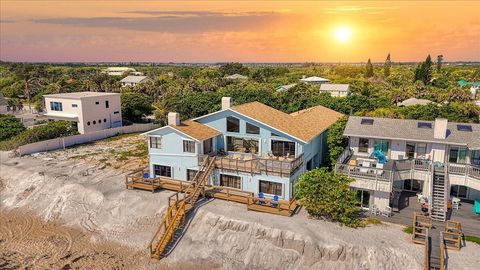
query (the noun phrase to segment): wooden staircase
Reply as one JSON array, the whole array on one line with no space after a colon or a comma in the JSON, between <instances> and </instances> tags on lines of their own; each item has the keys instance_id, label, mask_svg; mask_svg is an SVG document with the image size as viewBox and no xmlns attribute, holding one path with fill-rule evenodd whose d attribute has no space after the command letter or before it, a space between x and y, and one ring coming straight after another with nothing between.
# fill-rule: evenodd
<instances>
[{"instance_id":1,"label":"wooden staircase","mask_svg":"<svg viewBox=\"0 0 480 270\"><path fill-rule=\"evenodd\" d=\"M148 245L151 258L159 259L163 258L166 248L174 237L177 230L184 224L187 213L192 209L199 198L201 194L205 194L205 187L208 183L208 180L215 167L214 163L216 159L212 158L207 158L200 169L197 173L192 181L192 185L186 187L168 198L168 208L166 213Z\"/></svg>"},{"instance_id":2,"label":"wooden staircase","mask_svg":"<svg viewBox=\"0 0 480 270\"><path fill-rule=\"evenodd\" d=\"M433 186L431 208L431 214L432 220L440 222L444 222L446 219L446 214L447 208L446 210L447 196L447 188L446 190L448 174L444 170L435 168L433 171Z\"/></svg>"}]
</instances>

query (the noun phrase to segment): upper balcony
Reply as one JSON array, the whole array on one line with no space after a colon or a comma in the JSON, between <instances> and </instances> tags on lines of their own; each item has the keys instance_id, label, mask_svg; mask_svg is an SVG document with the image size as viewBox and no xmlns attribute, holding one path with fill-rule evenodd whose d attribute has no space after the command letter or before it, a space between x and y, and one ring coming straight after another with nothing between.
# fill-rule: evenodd
<instances>
[{"instance_id":1,"label":"upper balcony","mask_svg":"<svg viewBox=\"0 0 480 270\"><path fill-rule=\"evenodd\" d=\"M297 157L282 157L272 156L262 157L249 153L229 153L225 154L215 153L211 155L216 157L215 164L216 168L223 170L255 174L259 174L264 173L270 175L285 177L289 177L293 174L300 168L304 161L303 153ZM199 165L203 162L206 156L199 156Z\"/></svg>"},{"instance_id":2,"label":"upper balcony","mask_svg":"<svg viewBox=\"0 0 480 270\"><path fill-rule=\"evenodd\" d=\"M434 164L431 160L421 159L395 160L390 160L385 164L380 164L373 158L357 156L351 153L347 147L337 161L336 170L349 177L364 180L373 180L387 182L391 182L399 180L414 179L425 180L424 176L430 172ZM449 163L441 164L447 166L447 171L451 179L453 184L460 184L469 185L466 180L473 180L480 185L480 172L480 166L468 164ZM465 179L465 181L459 182L461 178Z\"/></svg>"}]
</instances>

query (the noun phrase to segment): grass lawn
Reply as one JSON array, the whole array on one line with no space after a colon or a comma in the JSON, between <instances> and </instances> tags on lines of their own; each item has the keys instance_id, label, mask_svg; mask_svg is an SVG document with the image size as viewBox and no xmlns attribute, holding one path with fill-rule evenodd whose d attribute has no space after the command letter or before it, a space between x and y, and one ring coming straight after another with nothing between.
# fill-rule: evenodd
<instances>
[{"instance_id":1,"label":"grass lawn","mask_svg":"<svg viewBox=\"0 0 480 270\"><path fill-rule=\"evenodd\" d=\"M480 245L480 237L474 236L465 235L464 238L465 241L467 241L475 243L479 245Z\"/></svg>"}]
</instances>

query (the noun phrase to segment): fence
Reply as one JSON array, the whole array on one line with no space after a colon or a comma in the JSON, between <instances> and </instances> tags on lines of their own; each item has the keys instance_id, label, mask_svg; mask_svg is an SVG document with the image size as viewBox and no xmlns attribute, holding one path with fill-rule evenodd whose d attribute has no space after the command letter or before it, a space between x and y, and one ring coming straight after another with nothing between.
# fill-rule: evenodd
<instances>
[{"instance_id":1,"label":"fence","mask_svg":"<svg viewBox=\"0 0 480 270\"><path fill-rule=\"evenodd\" d=\"M154 123L150 123L146 124L133 124L133 125L101 130L85 134L76 135L58 138L42 141L21 146L16 150L19 155L25 155L39 152L56 150L59 149L63 149L70 146L76 145L103 139L121 134L135 133L140 132L145 132L153 129L157 127Z\"/></svg>"}]
</instances>

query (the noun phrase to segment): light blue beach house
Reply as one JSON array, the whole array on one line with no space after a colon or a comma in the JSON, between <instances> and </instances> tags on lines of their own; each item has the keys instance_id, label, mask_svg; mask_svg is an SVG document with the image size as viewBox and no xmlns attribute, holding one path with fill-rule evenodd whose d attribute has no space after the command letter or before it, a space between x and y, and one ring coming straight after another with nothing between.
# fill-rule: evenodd
<instances>
[{"instance_id":1,"label":"light blue beach house","mask_svg":"<svg viewBox=\"0 0 480 270\"><path fill-rule=\"evenodd\" d=\"M178 113L168 113L168 125L147 133L149 145L149 168L151 177L166 177L179 180L192 180L207 156L215 157L215 169L210 178L210 185L225 186L257 194L262 193L266 196L277 196L285 201L293 198L295 181L306 171L320 166L326 157L326 136L328 128L343 115L320 105L290 114L285 113L258 102L253 102L231 107L230 97L222 97L222 110L203 116L182 122Z\"/></svg>"}]
</instances>

